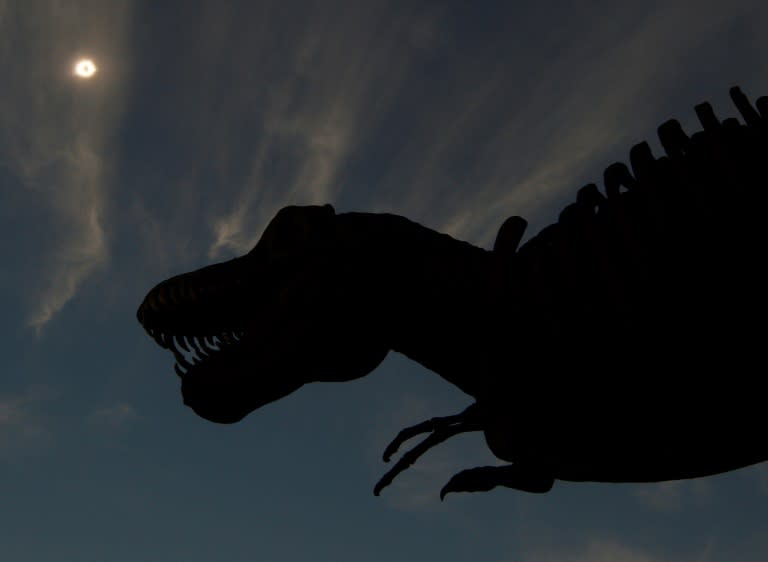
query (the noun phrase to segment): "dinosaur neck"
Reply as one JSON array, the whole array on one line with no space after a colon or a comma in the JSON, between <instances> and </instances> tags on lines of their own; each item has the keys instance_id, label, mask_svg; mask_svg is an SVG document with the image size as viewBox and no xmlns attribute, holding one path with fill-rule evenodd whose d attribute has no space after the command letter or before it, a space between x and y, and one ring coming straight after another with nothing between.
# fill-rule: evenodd
<instances>
[{"instance_id":1,"label":"dinosaur neck","mask_svg":"<svg viewBox=\"0 0 768 562\"><path fill-rule=\"evenodd\" d=\"M482 362L488 357L495 323L493 316L500 303L493 302L498 290L492 290L496 277L492 253L425 227L399 216L349 213L342 219L349 226L354 225L358 243L365 245L376 263L377 287L386 305L386 332L390 348L434 371L466 393L476 396L482 375L477 372L483 369Z\"/></svg>"}]
</instances>

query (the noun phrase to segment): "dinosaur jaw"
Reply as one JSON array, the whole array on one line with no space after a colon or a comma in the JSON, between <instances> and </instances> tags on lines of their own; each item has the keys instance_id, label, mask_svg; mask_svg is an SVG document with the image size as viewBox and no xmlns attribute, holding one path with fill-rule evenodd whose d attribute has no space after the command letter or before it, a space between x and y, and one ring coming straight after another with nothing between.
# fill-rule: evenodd
<instances>
[{"instance_id":1,"label":"dinosaur jaw","mask_svg":"<svg viewBox=\"0 0 768 562\"><path fill-rule=\"evenodd\" d=\"M280 369L280 375L276 375L273 350L264 335L252 330L221 331L217 335L197 336L176 334L150 327L145 327L160 347L169 350L175 358L174 370L181 379L181 389L184 403L205 419L219 423L235 423L254 410L270 402L277 400L298 389L305 382L300 372L293 373Z\"/></svg>"},{"instance_id":2,"label":"dinosaur jaw","mask_svg":"<svg viewBox=\"0 0 768 562\"><path fill-rule=\"evenodd\" d=\"M181 378L184 403L204 418L222 423L231 423L239 420L252 410L242 403L243 397L251 395L246 387L248 368L246 351L249 338L245 331L221 332L218 336L199 337L182 335L154 334L158 344L172 352L175 360L174 370Z\"/></svg>"},{"instance_id":3,"label":"dinosaur jaw","mask_svg":"<svg viewBox=\"0 0 768 562\"><path fill-rule=\"evenodd\" d=\"M258 341L255 335L244 332L235 343L225 344L214 350L210 345L208 355L186 367L187 371L177 363L174 370L181 376L183 402L198 415L210 421L221 423L234 423L239 421L251 412L296 390L304 384L303 377L275 376L275 371L264 364L265 353L258 353Z\"/></svg>"},{"instance_id":4,"label":"dinosaur jaw","mask_svg":"<svg viewBox=\"0 0 768 562\"><path fill-rule=\"evenodd\" d=\"M174 370L181 378L184 403L205 419L221 423L234 423L264 404L279 399L303 385L303 378L274 369L280 354L274 335L267 331L276 312L268 299L256 303L252 293L271 293L264 283L265 275L259 283L247 271L252 265L242 258L233 260L170 278L154 287L146 296L137 312L137 318L145 330L159 346L170 351L175 359Z\"/></svg>"}]
</instances>

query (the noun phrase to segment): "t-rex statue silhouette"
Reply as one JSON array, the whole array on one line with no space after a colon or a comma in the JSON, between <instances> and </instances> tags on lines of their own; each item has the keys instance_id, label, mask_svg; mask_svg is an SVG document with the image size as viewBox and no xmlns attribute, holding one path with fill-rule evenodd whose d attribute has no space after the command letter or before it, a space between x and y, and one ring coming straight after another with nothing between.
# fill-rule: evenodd
<instances>
[{"instance_id":1,"label":"t-rex statue silhouette","mask_svg":"<svg viewBox=\"0 0 768 562\"><path fill-rule=\"evenodd\" d=\"M375 486L376 495L429 448L461 432L483 431L489 449L509 465L473 468L454 475L440 492L485 491L500 485L530 492L547 492L555 481L651 482L713 475L768 460L766 397L763 388L766 299L765 251L768 142L768 97L759 98L755 109L737 86L729 91L745 123L733 118L720 122L707 102L694 108L704 128L689 138L676 120L665 122L657 131L667 156L655 158L646 142L630 149L631 169L618 162L604 170L605 195L593 183L582 188L556 221L518 249L527 222L512 216L501 227L491 252L391 214L336 213L331 206L283 207L271 221L256 246L244 256L171 278L151 289L138 310L138 320L159 345L173 352L185 403L203 418L229 424L313 381L347 381L367 375L393 350L422 364L473 397L476 401L459 415L435 418L402 431L384 452L386 461L405 440L422 433L430 434L403 457Z\"/></svg>"}]
</instances>

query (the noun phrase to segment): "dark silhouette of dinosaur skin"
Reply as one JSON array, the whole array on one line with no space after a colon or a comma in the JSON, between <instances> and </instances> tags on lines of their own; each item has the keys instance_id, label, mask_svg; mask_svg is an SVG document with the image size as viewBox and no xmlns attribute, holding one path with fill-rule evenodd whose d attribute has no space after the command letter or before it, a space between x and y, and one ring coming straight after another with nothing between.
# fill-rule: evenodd
<instances>
[{"instance_id":1,"label":"dark silhouette of dinosaur skin","mask_svg":"<svg viewBox=\"0 0 768 562\"><path fill-rule=\"evenodd\" d=\"M349 381L369 374L392 349L422 364L476 399L462 414L433 419L402 431L384 453L386 461L406 439L425 432L430 435L410 451L376 484L376 494L429 448L460 432L483 431L490 450L509 465L473 468L455 475L440 492L485 491L499 485L532 492L547 492L555 481L648 482L708 476L768 460L765 396L762 390L766 308L764 263L768 143L768 97L759 98L754 108L737 87L730 93L745 122L717 119L709 103L695 106L704 130L688 137L674 119L659 126L658 134L667 155L656 159L645 142L630 149L631 169L619 162L604 170L605 195L593 183L584 187L555 223L518 248L526 223L518 216L504 222L491 252L434 231L394 214L335 213L331 206L285 207L270 223L256 246L245 256L168 279L151 290L138 310L138 320L160 345L175 353L185 403L205 419L228 424L312 381Z\"/></svg>"}]
</instances>

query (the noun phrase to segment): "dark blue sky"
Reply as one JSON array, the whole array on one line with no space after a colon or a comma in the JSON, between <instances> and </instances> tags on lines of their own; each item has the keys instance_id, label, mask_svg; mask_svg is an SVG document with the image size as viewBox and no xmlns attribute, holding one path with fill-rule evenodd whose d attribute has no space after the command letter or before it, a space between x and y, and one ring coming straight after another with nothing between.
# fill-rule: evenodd
<instances>
[{"instance_id":1,"label":"dark blue sky","mask_svg":"<svg viewBox=\"0 0 768 562\"><path fill-rule=\"evenodd\" d=\"M721 117L736 116L727 88L738 83L752 99L768 93L765 25L768 8L758 0L624 3L458 2L185 2L0 0L0 193L2 336L5 346L0 371L0 557L7 562L179 560L361 561L422 560L690 562L768 559L768 468L763 465L708 479L655 485L560 484L543 497L506 490L438 499L439 488L459 469L496 462L478 434L463 435L430 452L376 499L371 488L386 468L379 455L397 430L430 417L459 412L470 399L427 370L393 353L373 375L352 383L311 385L229 427L204 422L182 405L171 356L154 345L134 318L144 293L160 279L249 251L276 210L287 204L333 203L337 211L392 211L487 248L507 215L524 215L532 234L551 221L582 184L601 179L603 169L645 138L658 149L655 128L671 116L697 131L693 105L708 99ZM70 72L76 58L88 55L100 69L90 81L79 80Z\"/></svg>"}]
</instances>

